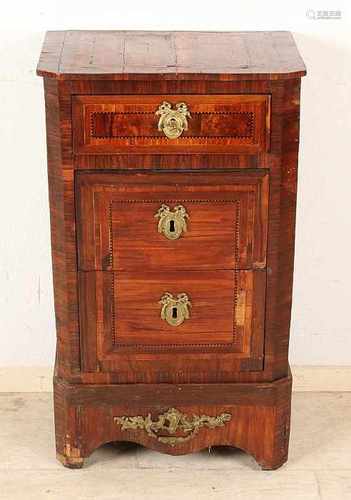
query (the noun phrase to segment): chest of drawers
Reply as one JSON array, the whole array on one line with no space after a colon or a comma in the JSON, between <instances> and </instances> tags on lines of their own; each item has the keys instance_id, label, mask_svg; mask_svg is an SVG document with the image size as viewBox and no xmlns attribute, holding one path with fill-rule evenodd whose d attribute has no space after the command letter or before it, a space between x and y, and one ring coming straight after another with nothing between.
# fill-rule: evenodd
<instances>
[{"instance_id":1,"label":"chest of drawers","mask_svg":"<svg viewBox=\"0 0 351 500\"><path fill-rule=\"evenodd\" d=\"M111 441L133 441L168 454L185 454L213 445L236 446L252 454L263 468L276 468L286 461L289 437L291 382L288 360L288 348L293 267L299 121L300 80L306 71L289 32L257 32L249 33L72 31L47 33L37 71L44 79L47 126L48 167L57 345L54 387L57 456L65 466L79 467L98 446Z\"/></svg>"}]
</instances>

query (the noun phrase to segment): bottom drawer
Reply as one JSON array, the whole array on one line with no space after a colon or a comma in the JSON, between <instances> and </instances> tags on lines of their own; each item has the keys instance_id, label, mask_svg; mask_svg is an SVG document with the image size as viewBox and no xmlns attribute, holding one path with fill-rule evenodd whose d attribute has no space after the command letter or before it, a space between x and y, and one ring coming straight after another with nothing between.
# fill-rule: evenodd
<instances>
[{"instance_id":1,"label":"bottom drawer","mask_svg":"<svg viewBox=\"0 0 351 500\"><path fill-rule=\"evenodd\" d=\"M80 272L80 316L82 355L83 366L89 370L115 371L126 365L129 370L139 370L141 361L158 363L167 356L179 366L186 355L208 353L218 354L231 353L234 358L242 359L246 358L262 360L264 321L265 271L243 271L219 270L206 272L198 271L157 273L149 272L138 273L102 271Z\"/></svg>"}]
</instances>

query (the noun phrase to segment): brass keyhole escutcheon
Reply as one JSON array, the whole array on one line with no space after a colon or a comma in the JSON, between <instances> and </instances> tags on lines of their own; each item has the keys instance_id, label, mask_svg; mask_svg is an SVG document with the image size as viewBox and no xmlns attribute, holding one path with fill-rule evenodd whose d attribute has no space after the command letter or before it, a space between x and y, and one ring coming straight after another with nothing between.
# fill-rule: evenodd
<instances>
[{"instance_id":1,"label":"brass keyhole escutcheon","mask_svg":"<svg viewBox=\"0 0 351 500\"><path fill-rule=\"evenodd\" d=\"M187 232L187 224L186 219L189 219L189 216L184 206L178 204L173 210L167 205L163 203L156 213L154 218L159 218L158 227L158 232L164 235L167 239L174 240L179 238L183 232Z\"/></svg>"},{"instance_id":2,"label":"brass keyhole escutcheon","mask_svg":"<svg viewBox=\"0 0 351 500\"><path fill-rule=\"evenodd\" d=\"M169 325L174 326L178 326L182 324L185 320L190 318L190 313L189 308L191 307L191 303L186 293L182 293L178 294L176 298L170 293L166 292L161 298L159 302L162 306L160 315L161 319L165 320Z\"/></svg>"},{"instance_id":3,"label":"brass keyhole escutcheon","mask_svg":"<svg viewBox=\"0 0 351 500\"><path fill-rule=\"evenodd\" d=\"M174 110L169 102L165 101L161 104L160 104L156 112L156 116L160 116L158 123L158 130L163 132L167 138L171 139L175 139L179 137L183 132L183 131L188 129L188 123L187 118L191 118L191 116L187 106L184 102L177 103Z\"/></svg>"}]
</instances>

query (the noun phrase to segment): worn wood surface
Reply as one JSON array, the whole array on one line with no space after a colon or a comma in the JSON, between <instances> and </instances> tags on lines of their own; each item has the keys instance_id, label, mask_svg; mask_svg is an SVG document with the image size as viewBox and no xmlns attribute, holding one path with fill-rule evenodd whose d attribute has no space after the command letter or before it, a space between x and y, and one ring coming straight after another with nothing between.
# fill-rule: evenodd
<instances>
[{"instance_id":1,"label":"worn wood surface","mask_svg":"<svg viewBox=\"0 0 351 500\"><path fill-rule=\"evenodd\" d=\"M72 373L80 368L80 364L77 289L77 272L75 242L74 185L74 177L72 161L67 153L64 141L66 123L62 119L62 109L67 110L65 98L60 92L59 85L55 80L45 80L45 98L48 164L49 197L50 205L51 243L57 339L57 357L59 373Z\"/></svg>"},{"instance_id":2,"label":"worn wood surface","mask_svg":"<svg viewBox=\"0 0 351 500\"><path fill-rule=\"evenodd\" d=\"M58 458L67 466L79 467L95 447L108 440L130 439L170 454L188 453L212 444L230 444L250 451L265 468L276 468L286 460L289 434L290 390L288 352L293 269L300 97L300 78L306 71L289 34L283 33L202 33L52 32L47 36L37 73L44 75L47 128L49 186L57 341L55 413ZM210 114L247 99L262 96L254 149L228 148L220 141L220 122L210 118L211 144L206 143L198 150L180 146L145 143L140 151L127 142L120 148L117 123L100 116L94 127L95 132L106 134L103 146L89 142L89 105L103 107L90 110L114 112L119 107L154 104L168 95L201 106L211 105ZM210 416L229 408L234 417L229 427L203 430L183 447L176 450L138 432L124 433L113 424L110 416L158 414L174 406L188 413L206 411ZM172 330L159 317L158 295L166 291L177 294L187 287L194 306L174 343ZM165 241L158 232L154 214L160 201L173 205L173 201L182 203L189 211L188 230L179 240ZM136 141L141 133L151 133L152 124L135 118L133 127L125 120L121 125ZM122 38L125 61L120 68L118 43ZM168 62L173 50L180 56L176 66ZM233 211L230 200L240 203L240 212ZM234 125L223 121L226 131ZM151 57L143 57L147 46ZM225 201L223 209L215 200ZM200 120L195 124L202 134Z\"/></svg>"},{"instance_id":3,"label":"worn wood surface","mask_svg":"<svg viewBox=\"0 0 351 500\"><path fill-rule=\"evenodd\" d=\"M98 386L94 385L70 385L58 379L55 380L55 400L56 414L60 416L60 423L56 434L58 458L64 465L74 468L81 467L86 457L102 444L113 441L133 441L161 452L173 455L181 455L197 451L210 446L219 445L227 445L237 447L251 454L263 469L276 469L287 460L290 424L291 376L269 384L197 384L175 385L161 384L157 385L147 384ZM230 420L222 426L213 428L203 427L191 439L173 446L160 442L157 438L149 435L144 429L124 430L116 422L115 417L136 416L144 419L148 415L156 422L161 414L174 407L190 419L194 416L206 415L215 417L224 413L229 415ZM159 433L162 436L184 436L184 432L178 430Z\"/></svg>"},{"instance_id":4,"label":"worn wood surface","mask_svg":"<svg viewBox=\"0 0 351 500\"><path fill-rule=\"evenodd\" d=\"M305 75L305 66L296 48L292 34L283 31L269 32L176 32L114 31L66 31L66 32L47 32L37 70L38 75L67 79L141 79L145 80L162 78L188 80L194 79L199 80L209 79L222 80L296 78Z\"/></svg>"}]
</instances>

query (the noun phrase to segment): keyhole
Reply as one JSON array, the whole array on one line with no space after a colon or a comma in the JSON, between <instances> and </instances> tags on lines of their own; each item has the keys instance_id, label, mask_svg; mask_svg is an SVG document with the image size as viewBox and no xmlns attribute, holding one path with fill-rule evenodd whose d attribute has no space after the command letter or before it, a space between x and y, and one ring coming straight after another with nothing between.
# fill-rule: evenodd
<instances>
[{"instance_id":1,"label":"keyhole","mask_svg":"<svg viewBox=\"0 0 351 500\"><path fill-rule=\"evenodd\" d=\"M174 307L172 309L172 317L173 319L177 319L177 309L178 308Z\"/></svg>"},{"instance_id":2,"label":"keyhole","mask_svg":"<svg viewBox=\"0 0 351 500\"><path fill-rule=\"evenodd\" d=\"M175 232L175 225L174 220L170 220L169 225L169 230L171 233Z\"/></svg>"}]
</instances>

